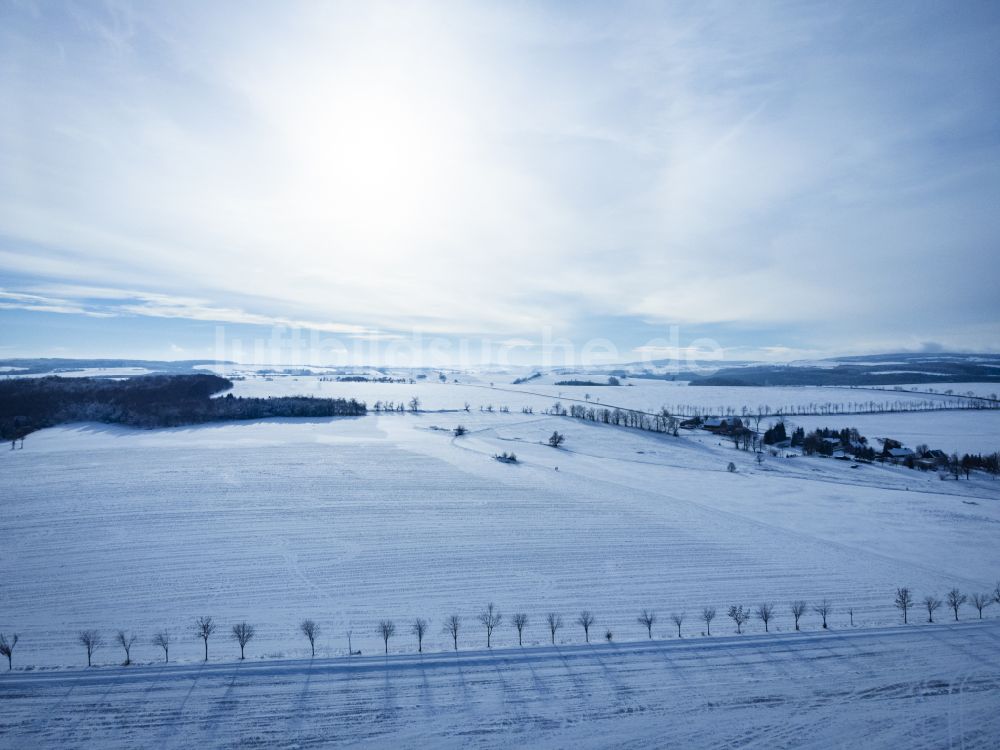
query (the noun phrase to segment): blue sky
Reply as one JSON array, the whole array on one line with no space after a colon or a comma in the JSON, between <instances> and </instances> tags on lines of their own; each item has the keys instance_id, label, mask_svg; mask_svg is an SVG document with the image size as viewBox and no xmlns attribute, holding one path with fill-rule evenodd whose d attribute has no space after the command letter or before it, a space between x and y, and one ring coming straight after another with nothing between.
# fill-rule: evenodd
<instances>
[{"instance_id":1,"label":"blue sky","mask_svg":"<svg viewBox=\"0 0 1000 750\"><path fill-rule=\"evenodd\" d=\"M282 331L327 342L308 356L392 360L391 342L439 342L435 365L465 349L492 360L497 346L528 362L547 341L564 339L595 360L661 356L698 349L731 359L785 359L939 346L962 350L1000 350L1000 295L996 295L1000 217L1000 7L995 3L294 3L12 3L0 13L0 356L132 356L172 358L232 356L235 339L246 359Z\"/></svg>"}]
</instances>

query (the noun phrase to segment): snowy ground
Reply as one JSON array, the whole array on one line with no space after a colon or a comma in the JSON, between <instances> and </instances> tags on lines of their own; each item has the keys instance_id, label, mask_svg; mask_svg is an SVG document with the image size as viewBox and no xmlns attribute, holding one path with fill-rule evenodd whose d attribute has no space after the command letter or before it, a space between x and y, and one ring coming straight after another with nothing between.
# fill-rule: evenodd
<instances>
[{"instance_id":1,"label":"snowy ground","mask_svg":"<svg viewBox=\"0 0 1000 750\"><path fill-rule=\"evenodd\" d=\"M909 393L889 390L824 387L734 387L690 386L682 382L629 378L622 386L554 386L551 377L518 385L489 377L458 375L459 382L420 381L413 383L340 382L316 376L257 375L249 374L244 379L235 381L232 393L237 396L264 396L309 395L327 397L357 398L372 406L378 401L407 402L416 395L428 410L461 409L468 402L474 411L491 404L496 408L504 404L515 412L528 405L537 411L550 407L556 400L585 402L658 413L664 407L672 413L687 413L692 407L718 415L729 409L740 415L745 409L752 413L762 409L769 412L799 410L835 404L845 411L865 411L871 403L924 405L963 401L941 394Z\"/></svg>"},{"instance_id":2,"label":"snowy ground","mask_svg":"<svg viewBox=\"0 0 1000 750\"><path fill-rule=\"evenodd\" d=\"M686 612L689 635L699 630L693 616L704 605L778 603L777 629L788 629L787 601L831 597L839 627L852 606L859 625L895 623L890 595L899 584L940 596L954 584L967 591L990 590L1000 574L1000 502L995 481L942 482L931 474L817 458L769 459L762 466L712 436L675 438L539 415L471 413L373 416L338 420L281 420L150 431L83 425L46 430L30 436L23 451L0 451L4 488L0 556L4 583L0 630L21 632L17 663L41 666L78 665L84 656L74 637L83 628L134 629L144 637L133 657L153 662L159 655L147 638L166 627L179 639L172 656L182 662L198 659L201 648L189 632L193 617L210 613L225 627L246 617L259 627L249 657L303 656L307 651L296 625L305 616L322 622L321 655L344 653L348 628L365 654L382 647L374 630L379 618L392 617L400 628L390 650L413 651L407 623L419 615L432 620L427 646L448 648L441 621L453 612L464 617L463 647L480 646L481 634L472 625L481 605L494 600L505 613L523 609L532 619L528 643L545 642L540 622L548 610L562 613L568 622L559 639L577 643L583 634L569 623L587 607L622 640L643 635L635 615L645 606L661 612L658 636L670 636L667 614ZM233 659L236 646L221 635L213 646L213 658ZM563 450L540 444L556 427L569 437ZM504 449L517 452L521 465L501 465L490 458ZM116 663L121 655L109 646L96 654L100 664ZM497 635L498 645L513 644L515 633L506 625ZM461 420L471 433L457 440L447 430ZM739 465L734 475L724 469L730 459Z\"/></svg>"},{"instance_id":3,"label":"snowy ground","mask_svg":"<svg viewBox=\"0 0 1000 750\"><path fill-rule=\"evenodd\" d=\"M904 390L919 392L933 391L943 395L945 391L950 390L959 395L967 395L971 394L978 397L997 399L1000 394L1000 383L994 382L953 382L951 383L933 383L905 384L897 386L873 386L871 390L884 390L892 392L898 387Z\"/></svg>"},{"instance_id":4,"label":"snowy ground","mask_svg":"<svg viewBox=\"0 0 1000 750\"><path fill-rule=\"evenodd\" d=\"M232 393L239 396L263 396L304 394L327 397L357 398L373 407L377 401L407 404L415 395L421 402L421 408L432 410L462 410L467 403L473 412L492 406L495 410L504 405L517 414L526 406L539 413L560 401L565 407L574 402L634 409L657 413L664 407L674 414L693 406L722 414L728 408L737 414L762 408L773 410L780 406L787 411L830 403L840 405L843 410L860 410L869 402L937 403L952 398L939 394L908 394L890 390L804 387L745 388L688 386L682 383L635 379L630 386L609 387L555 386L536 381L517 386L500 382L444 383L435 382L401 383L344 383L306 376L252 376L236 382ZM870 439L891 436L911 448L922 443L947 452L989 453L1000 449L1000 410L962 410L924 412L790 417L788 421L807 429L855 427ZM965 390L956 393L971 389L974 384L961 384ZM996 384L980 384L984 389ZM761 424L772 424L772 417Z\"/></svg>"},{"instance_id":5,"label":"snowy ground","mask_svg":"<svg viewBox=\"0 0 1000 750\"><path fill-rule=\"evenodd\" d=\"M144 747L185 748L197 746L301 748L327 745L443 748L542 747L827 748L831 747L996 748L1000 738L1000 620L955 625L919 625L901 628L615 644L400 657L239 663L0 675L0 747Z\"/></svg>"},{"instance_id":6,"label":"snowy ground","mask_svg":"<svg viewBox=\"0 0 1000 750\"><path fill-rule=\"evenodd\" d=\"M921 444L950 453L991 453L1000 450L1000 411L994 410L977 411L957 411L811 417L792 417L787 420L789 424L802 427L807 431L823 427L836 428L855 427L866 437L877 450L881 448L875 437L892 437L912 449Z\"/></svg>"},{"instance_id":7,"label":"snowy ground","mask_svg":"<svg viewBox=\"0 0 1000 750\"><path fill-rule=\"evenodd\" d=\"M708 433L684 433L678 438L536 414L471 411L338 419L276 420L145 431L86 424L44 430L28 437L23 450L0 451L0 633L20 632L12 674L0 677L0 747L248 745L302 747L337 740L347 744L450 746L702 746L997 746L1000 670L1000 607L988 608L984 624L915 626L899 631L891 596L898 585L941 597L953 585L967 592L991 590L1000 574L1000 492L989 478L942 482L932 474L818 458L767 459L762 465ZM736 639L724 610L731 604L754 606L767 600L777 605L769 635L757 619ZM830 634L811 610L795 635L788 601L833 602ZM488 655L476 614L490 600L507 616ZM190 624L200 614L219 622L206 667ZM75 635L92 627L108 640L89 672ZM594 641L612 629L616 643L585 646L575 617L584 607L595 613ZM244 618L258 627L243 664L227 630ZM309 616L323 628L312 667L297 623ZM111 638L119 627L140 634L127 671ZM383 649L375 627L385 617L397 623L388 665L373 656ZM175 637L168 670L149 638L162 628ZM441 623L451 612L463 618L457 658ZM431 620L422 660L408 624L417 616ZM636 617L645 606L659 613L651 648ZM529 614L522 656L508 617L517 610ZM547 611L563 615L557 650L548 647ZM719 608L710 640L697 616L704 605ZM364 656L344 665L348 630ZM505 466L490 458L500 451L516 451L521 463ZM559 451L543 444L554 428L568 437ZM933 419L979 416L950 412L918 416ZM683 613L681 641L668 617ZM458 439L449 431L460 422L470 431Z\"/></svg>"}]
</instances>

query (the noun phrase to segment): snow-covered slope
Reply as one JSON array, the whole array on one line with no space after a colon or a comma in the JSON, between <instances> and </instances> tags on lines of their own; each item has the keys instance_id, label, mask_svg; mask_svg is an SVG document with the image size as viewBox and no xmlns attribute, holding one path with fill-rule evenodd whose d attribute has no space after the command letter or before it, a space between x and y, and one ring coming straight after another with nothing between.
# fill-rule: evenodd
<instances>
[{"instance_id":1,"label":"snow-covered slope","mask_svg":"<svg viewBox=\"0 0 1000 750\"><path fill-rule=\"evenodd\" d=\"M189 631L196 615L211 614L225 627L246 618L259 628L249 656L301 656L307 651L296 624L307 616L324 624L319 653L332 656L346 650L346 629L366 653L382 646L374 629L380 618L393 618L401 628L389 650L410 652L416 645L405 624L418 616L432 619L427 647L448 648L441 621L454 612L466 621L462 644L479 645L474 616L490 600L507 613L522 609L534 620L527 642L545 642L539 623L547 611L561 612L569 622L585 607L623 639L642 635L635 615L645 606L662 613L661 636L669 635L666 613L686 611L689 624L701 607L776 601L782 614L771 627L788 629L787 601L830 597L840 625L853 606L856 622L868 625L895 622L890 595L899 584L940 595L954 584L967 591L991 589L1000 569L1000 506L994 481L944 482L918 472L820 459L770 459L762 466L710 436L675 438L539 415L465 413L373 416L356 419L244 423L149 431L83 425L47 430L30 436L24 450L0 452L4 484L0 555L4 576L1 630L22 632L18 663L41 665L79 664L84 654L74 638L81 629L134 629L144 636L133 657L147 662L159 656L146 639L164 627L176 634L175 659L197 660L201 647ZM214 657L233 659L236 647L223 634L213 646ZM569 437L562 450L541 444L555 428ZM517 452L520 465L501 465L490 456L504 450ZM100 663L116 663L121 657L110 645L96 654ZM568 624L559 639L577 643L583 633ZM515 633L505 626L496 638L502 646L514 643ZM447 429L462 421L471 432L456 440Z\"/></svg>"}]
</instances>

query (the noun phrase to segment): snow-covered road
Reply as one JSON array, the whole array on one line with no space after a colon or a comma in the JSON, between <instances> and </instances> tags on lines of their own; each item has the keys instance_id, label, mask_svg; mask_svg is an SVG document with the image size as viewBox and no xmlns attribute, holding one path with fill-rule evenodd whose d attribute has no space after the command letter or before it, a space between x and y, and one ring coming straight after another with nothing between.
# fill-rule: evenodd
<instances>
[{"instance_id":1,"label":"snow-covered road","mask_svg":"<svg viewBox=\"0 0 1000 750\"><path fill-rule=\"evenodd\" d=\"M340 744L391 747L644 747L997 747L1000 735L1000 620L959 624L700 639L396 656L121 668L24 673L0 675L0 747L305 747Z\"/></svg>"}]
</instances>

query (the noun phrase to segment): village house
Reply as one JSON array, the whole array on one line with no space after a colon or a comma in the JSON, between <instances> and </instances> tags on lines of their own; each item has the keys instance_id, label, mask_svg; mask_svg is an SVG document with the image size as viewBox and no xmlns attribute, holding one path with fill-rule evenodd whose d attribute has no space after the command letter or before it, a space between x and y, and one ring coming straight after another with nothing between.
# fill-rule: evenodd
<instances>
[{"instance_id":1,"label":"village house","mask_svg":"<svg viewBox=\"0 0 1000 750\"><path fill-rule=\"evenodd\" d=\"M912 459L915 455L914 451L905 447L900 447L898 448L891 448L884 454L889 461L896 464L902 463L908 459Z\"/></svg>"},{"instance_id":2,"label":"village house","mask_svg":"<svg viewBox=\"0 0 1000 750\"><path fill-rule=\"evenodd\" d=\"M727 419L715 417L705 418L702 424L702 428L710 432L716 433L729 431L729 423Z\"/></svg>"}]
</instances>

